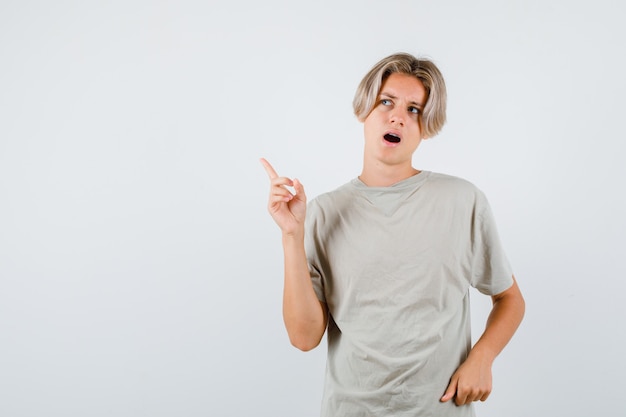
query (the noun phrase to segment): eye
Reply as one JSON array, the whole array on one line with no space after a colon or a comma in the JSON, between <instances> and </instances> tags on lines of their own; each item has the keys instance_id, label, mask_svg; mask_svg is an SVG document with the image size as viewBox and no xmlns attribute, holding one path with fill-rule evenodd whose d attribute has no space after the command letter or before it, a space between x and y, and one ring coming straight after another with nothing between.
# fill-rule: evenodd
<instances>
[{"instance_id":1,"label":"eye","mask_svg":"<svg viewBox=\"0 0 626 417\"><path fill-rule=\"evenodd\" d=\"M408 109L408 111L412 114L417 115L421 114L421 112L419 108L412 106L411 105Z\"/></svg>"},{"instance_id":2,"label":"eye","mask_svg":"<svg viewBox=\"0 0 626 417\"><path fill-rule=\"evenodd\" d=\"M380 100L380 104L381 104L385 106L390 106L392 104L391 100L387 99L382 99Z\"/></svg>"}]
</instances>

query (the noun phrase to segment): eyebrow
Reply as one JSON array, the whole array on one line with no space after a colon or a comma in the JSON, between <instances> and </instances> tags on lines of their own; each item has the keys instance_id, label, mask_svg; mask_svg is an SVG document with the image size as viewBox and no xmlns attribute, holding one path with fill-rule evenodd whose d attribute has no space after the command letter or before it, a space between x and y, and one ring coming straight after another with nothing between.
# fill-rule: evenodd
<instances>
[{"instance_id":1,"label":"eyebrow","mask_svg":"<svg viewBox=\"0 0 626 417\"><path fill-rule=\"evenodd\" d=\"M390 93L386 92L382 92L381 91L380 96L384 96L391 99L397 99L397 97ZM422 108L423 106L423 104L413 101L412 101L408 103L417 107Z\"/></svg>"}]
</instances>

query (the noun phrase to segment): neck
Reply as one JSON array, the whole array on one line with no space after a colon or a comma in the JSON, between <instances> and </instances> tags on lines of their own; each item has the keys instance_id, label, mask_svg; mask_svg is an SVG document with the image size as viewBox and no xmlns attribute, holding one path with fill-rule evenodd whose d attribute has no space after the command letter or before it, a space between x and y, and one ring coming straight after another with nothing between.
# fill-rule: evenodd
<instances>
[{"instance_id":1,"label":"neck","mask_svg":"<svg viewBox=\"0 0 626 417\"><path fill-rule=\"evenodd\" d=\"M372 187L387 187L420 173L421 172L410 165L404 166L387 166L383 164L371 167L364 166L363 170L359 178L365 185Z\"/></svg>"}]
</instances>

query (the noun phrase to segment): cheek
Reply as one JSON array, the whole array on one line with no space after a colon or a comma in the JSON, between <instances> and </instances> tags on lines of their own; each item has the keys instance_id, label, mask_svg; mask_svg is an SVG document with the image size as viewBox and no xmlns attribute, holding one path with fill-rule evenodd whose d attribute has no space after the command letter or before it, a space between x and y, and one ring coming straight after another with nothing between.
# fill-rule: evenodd
<instances>
[{"instance_id":1,"label":"cheek","mask_svg":"<svg viewBox=\"0 0 626 417\"><path fill-rule=\"evenodd\" d=\"M417 131L421 138L422 126L422 122L421 117L417 117L419 118L416 118L414 126L415 126L415 130Z\"/></svg>"},{"instance_id":2,"label":"cheek","mask_svg":"<svg viewBox=\"0 0 626 417\"><path fill-rule=\"evenodd\" d=\"M419 123L414 123L411 130L411 136L415 139L412 139L416 141L419 143L422 139L422 133L421 124Z\"/></svg>"},{"instance_id":3,"label":"cheek","mask_svg":"<svg viewBox=\"0 0 626 417\"><path fill-rule=\"evenodd\" d=\"M379 123L376 119L375 115L371 114L365 119L364 124L364 134L367 136L375 135L378 130Z\"/></svg>"}]
</instances>

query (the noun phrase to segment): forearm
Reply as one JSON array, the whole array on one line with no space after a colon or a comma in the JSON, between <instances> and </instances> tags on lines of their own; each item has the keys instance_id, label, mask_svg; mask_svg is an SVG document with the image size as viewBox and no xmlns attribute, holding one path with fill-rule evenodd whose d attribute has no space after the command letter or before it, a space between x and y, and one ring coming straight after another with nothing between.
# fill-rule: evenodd
<instances>
[{"instance_id":1,"label":"forearm","mask_svg":"<svg viewBox=\"0 0 626 417\"><path fill-rule=\"evenodd\" d=\"M283 235L284 265L283 318L291 343L298 348L305 351L309 350L317 346L322 338L326 327L326 312L324 306L318 299L311 281L304 245L303 232L295 235Z\"/></svg>"},{"instance_id":2,"label":"forearm","mask_svg":"<svg viewBox=\"0 0 626 417\"><path fill-rule=\"evenodd\" d=\"M491 368L494 360L510 340L521 322L525 308L524 300L514 279L514 285L502 293L492 297L493 307L487 321L485 331L470 352L468 357L455 372L441 401L445 402L455 398L456 405L463 405L479 400L484 402L492 391L492 383Z\"/></svg>"},{"instance_id":3,"label":"forearm","mask_svg":"<svg viewBox=\"0 0 626 417\"><path fill-rule=\"evenodd\" d=\"M481 359L492 362L495 358L504 348L511 339L521 322L525 311L525 303L518 286L515 280L513 286L501 294L493 297L493 307L487 321L485 330L470 352L470 356L480 355Z\"/></svg>"}]
</instances>

